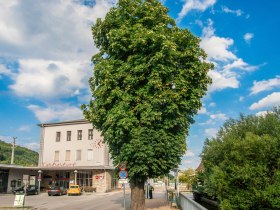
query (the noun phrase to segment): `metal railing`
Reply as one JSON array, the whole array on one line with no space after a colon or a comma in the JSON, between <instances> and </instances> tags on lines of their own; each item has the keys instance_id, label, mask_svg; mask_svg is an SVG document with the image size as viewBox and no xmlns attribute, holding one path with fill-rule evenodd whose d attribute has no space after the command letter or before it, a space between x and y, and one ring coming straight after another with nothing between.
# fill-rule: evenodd
<instances>
[{"instance_id":1,"label":"metal railing","mask_svg":"<svg viewBox=\"0 0 280 210\"><path fill-rule=\"evenodd\" d=\"M191 197L187 197L189 196L185 193L180 193L179 195L180 205L181 209L184 210L207 210L206 208L202 206L198 203L194 201Z\"/></svg>"}]
</instances>

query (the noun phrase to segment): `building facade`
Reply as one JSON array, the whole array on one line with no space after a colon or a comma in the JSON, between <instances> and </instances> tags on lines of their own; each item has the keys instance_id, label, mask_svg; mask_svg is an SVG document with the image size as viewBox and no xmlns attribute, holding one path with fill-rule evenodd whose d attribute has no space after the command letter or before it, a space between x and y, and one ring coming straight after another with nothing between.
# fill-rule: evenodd
<instances>
[{"instance_id":1,"label":"building facade","mask_svg":"<svg viewBox=\"0 0 280 210\"><path fill-rule=\"evenodd\" d=\"M99 132L86 120L75 120L71 121L54 123L39 124L41 130L40 133L40 144L38 170L40 168L40 173L39 178L43 187L47 187L50 185L55 185L69 187L69 184L78 184L84 187L92 187L96 189L96 191L105 192L111 189L113 181L113 177L114 167L111 160L108 147L104 142Z\"/></svg>"},{"instance_id":2,"label":"building facade","mask_svg":"<svg viewBox=\"0 0 280 210\"><path fill-rule=\"evenodd\" d=\"M20 187L26 183L26 184L33 185L38 185L37 177L38 175L38 168L36 167L27 167L23 166L15 165L0 164L0 193L11 193L14 188Z\"/></svg>"}]
</instances>

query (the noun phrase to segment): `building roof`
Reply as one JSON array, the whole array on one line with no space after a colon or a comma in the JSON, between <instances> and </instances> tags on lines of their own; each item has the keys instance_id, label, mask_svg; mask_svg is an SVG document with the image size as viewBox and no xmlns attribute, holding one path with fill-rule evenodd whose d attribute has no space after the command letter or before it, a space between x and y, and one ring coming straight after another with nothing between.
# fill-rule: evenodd
<instances>
[{"instance_id":1,"label":"building roof","mask_svg":"<svg viewBox=\"0 0 280 210\"><path fill-rule=\"evenodd\" d=\"M36 166L24 166L18 165L4 164L0 164L0 168L5 169L22 169L31 170L35 170L40 169Z\"/></svg>"},{"instance_id":2,"label":"building roof","mask_svg":"<svg viewBox=\"0 0 280 210\"><path fill-rule=\"evenodd\" d=\"M203 172L205 169L202 162L200 162L200 163L196 170L194 171L199 172Z\"/></svg>"},{"instance_id":3,"label":"building roof","mask_svg":"<svg viewBox=\"0 0 280 210\"><path fill-rule=\"evenodd\" d=\"M0 164L0 169L10 169L33 170L51 171L69 170L91 170L96 169L111 170L116 168L113 166L82 166L64 167L38 167L36 166L32 167L26 166L14 165L4 164Z\"/></svg>"},{"instance_id":4,"label":"building roof","mask_svg":"<svg viewBox=\"0 0 280 210\"><path fill-rule=\"evenodd\" d=\"M87 124L90 123L88 120L84 119L80 119L78 120L74 120L61 122L47 123L38 124L38 126L43 127L50 127L55 126L70 125L83 124Z\"/></svg>"},{"instance_id":5,"label":"building roof","mask_svg":"<svg viewBox=\"0 0 280 210\"><path fill-rule=\"evenodd\" d=\"M61 166L63 167L41 167L37 169L41 169L43 171L52 171L69 170L95 170L93 169L112 170L116 168L113 166L77 166L69 167L65 167Z\"/></svg>"}]
</instances>

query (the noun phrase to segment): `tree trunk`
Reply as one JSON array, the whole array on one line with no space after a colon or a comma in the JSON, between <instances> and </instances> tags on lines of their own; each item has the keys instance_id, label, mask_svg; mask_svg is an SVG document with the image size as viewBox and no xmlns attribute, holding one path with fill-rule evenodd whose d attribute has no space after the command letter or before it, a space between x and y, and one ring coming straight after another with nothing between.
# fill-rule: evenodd
<instances>
[{"instance_id":1,"label":"tree trunk","mask_svg":"<svg viewBox=\"0 0 280 210\"><path fill-rule=\"evenodd\" d=\"M146 209L145 204L145 196L144 185L144 181L136 181L132 180L130 181L131 187L131 210L144 210Z\"/></svg>"}]
</instances>

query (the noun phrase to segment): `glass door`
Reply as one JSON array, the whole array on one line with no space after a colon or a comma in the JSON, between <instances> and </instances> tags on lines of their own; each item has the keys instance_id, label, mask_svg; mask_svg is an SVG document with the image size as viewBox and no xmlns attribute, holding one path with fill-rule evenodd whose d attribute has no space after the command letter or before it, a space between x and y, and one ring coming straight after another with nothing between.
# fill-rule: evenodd
<instances>
[{"instance_id":1,"label":"glass door","mask_svg":"<svg viewBox=\"0 0 280 210\"><path fill-rule=\"evenodd\" d=\"M7 192L8 184L8 177L9 171L7 170L0 170L0 193L5 193Z\"/></svg>"}]
</instances>

